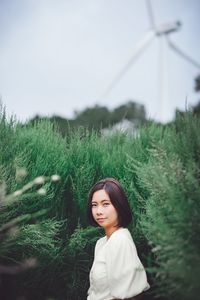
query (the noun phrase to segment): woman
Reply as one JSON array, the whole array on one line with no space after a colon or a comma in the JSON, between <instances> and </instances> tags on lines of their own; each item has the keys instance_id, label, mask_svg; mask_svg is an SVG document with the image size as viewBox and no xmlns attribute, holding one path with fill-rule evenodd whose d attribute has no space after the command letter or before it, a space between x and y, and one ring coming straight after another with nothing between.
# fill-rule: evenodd
<instances>
[{"instance_id":1,"label":"woman","mask_svg":"<svg viewBox=\"0 0 200 300\"><path fill-rule=\"evenodd\" d=\"M90 287L88 291L88 295L87 300L92 300L137 299L141 299L141 293L149 288L145 271L137 254L136 248L130 233L126 227L131 222L132 218L131 210L127 198L123 189L118 181L112 178L106 178L96 183L90 191L88 205L88 218L91 225L96 226L98 225L104 228L106 235L98 240L95 247L94 261L90 273Z\"/></svg>"}]
</instances>

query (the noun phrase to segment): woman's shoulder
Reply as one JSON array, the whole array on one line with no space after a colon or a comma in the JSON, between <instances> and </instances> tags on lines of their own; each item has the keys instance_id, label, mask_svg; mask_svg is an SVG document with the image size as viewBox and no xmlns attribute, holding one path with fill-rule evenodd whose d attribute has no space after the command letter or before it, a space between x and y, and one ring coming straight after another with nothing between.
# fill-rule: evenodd
<instances>
[{"instance_id":1,"label":"woman's shoulder","mask_svg":"<svg viewBox=\"0 0 200 300\"><path fill-rule=\"evenodd\" d=\"M109 238L107 243L108 247L124 248L134 247L135 249L135 245L131 235L128 229L126 228L121 228L117 230L116 230Z\"/></svg>"},{"instance_id":2,"label":"woman's shoulder","mask_svg":"<svg viewBox=\"0 0 200 300\"><path fill-rule=\"evenodd\" d=\"M136 247L134 243L131 235L128 229L119 229L112 234L108 240L106 246L106 260L108 264L112 264L115 265L115 264L119 266L119 265L123 267L124 264L132 266L138 266L140 263L138 256Z\"/></svg>"},{"instance_id":3,"label":"woman's shoulder","mask_svg":"<svg viewBox=\"0 0 200 300\"><path fill-rule=\"evenodd\" d=\"M104 237L99 238L96 243L96 248L100 247L105 244L107 240L106 236L102 236Z\"/></svg>"},{"instance_id":4,"label":"woman's shoulder","mask_svg":"<svg viewBox=\"0 0 200 300\"><path fill-rule=\"evenodd\" d=\"M112 241L118 241L116 240L125 241L129 241L133 242L132 236L131 235L128 229L126 228L122 228L124 227L120 228L117 230L111 235L109 240Z\"/></svg>"}]
</instances>

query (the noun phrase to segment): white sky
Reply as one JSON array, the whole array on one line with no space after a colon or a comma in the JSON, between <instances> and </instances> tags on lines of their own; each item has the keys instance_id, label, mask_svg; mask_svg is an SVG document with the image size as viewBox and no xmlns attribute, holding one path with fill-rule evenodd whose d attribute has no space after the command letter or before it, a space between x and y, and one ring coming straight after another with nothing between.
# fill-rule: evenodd
<instances>
[{"instance_id":1,"label":"white sky","mask_svg":"<svg viewBox=\"0 0 200 300\"><path fill-rule=\"evenodd\" d=\"M197 104L200 94L194 92L194 80L200 71L175 53L168 47L164 37L156 38L129 69L108 95L99 99L100 96L133 54L136 44L143 38L150 26L146 4L146 0L0 0L0 94L8 114L15 114L17 118L23 121L38 114L43 115L58 115L69 118L73 117L74 110L79 110L98 104L113 108L129 100L136 101L145 105L148 117L163 121L168 121L172 119L176 107L184 110L187 102L188 106ZM200 63L200 0L151 0L156 24L178 20L182 22L180 30L170 35L171 40L194 59ZM164 76L162 81L161 71L162 65L164 69ZM161 59L161 50L162 48L165 59Z\"/></svg>"}]
</instances>

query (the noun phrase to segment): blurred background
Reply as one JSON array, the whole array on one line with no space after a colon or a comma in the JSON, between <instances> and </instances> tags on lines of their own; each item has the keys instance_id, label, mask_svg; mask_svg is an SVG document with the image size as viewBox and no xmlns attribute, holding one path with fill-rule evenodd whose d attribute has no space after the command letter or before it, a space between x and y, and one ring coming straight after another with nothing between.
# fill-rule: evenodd
<instances>
[{"instance_id":1,"label":"blurred background","mask_svg":"<svg viewBox=\"0 0 200 300\"><path fill-rule=\"evenodd\" d=\"M86 300L89 286L89 273L92 263L95 244L98 238L104 234L100 229L89 226L86 207L89 191L95 182L106 177L113 177L119 180L127 194L133 214L133 221L129 227L148 277L151 288L144 296L144 300L199 300L200 288L200 205L200 134L200 38L200 0L56 0L0 0L0 296L2 300Z\"/></svg>"},{"instance_id":2,"label":"blurred background","mask_svg":"<svg viewBox=\"0 0 200 300\"><path fill-rule=\"evenodd\" d=\"M51 0L0 0L0 91L1 99L9 115L16 114L17 118L23 122L38 116L58 116L68 119L74 119L87 108L105 107L111 110L131 102L137 103L145 109L145 117L164 123L173 120L176 109L181 110L197 105L199 96L195 91L195 81L200 72L200 40L198 36L200 28L200 0L144 0L140 1L132 0L76 0L72 1L64 0L55 1Z\"/></svg>"}]
</instances>

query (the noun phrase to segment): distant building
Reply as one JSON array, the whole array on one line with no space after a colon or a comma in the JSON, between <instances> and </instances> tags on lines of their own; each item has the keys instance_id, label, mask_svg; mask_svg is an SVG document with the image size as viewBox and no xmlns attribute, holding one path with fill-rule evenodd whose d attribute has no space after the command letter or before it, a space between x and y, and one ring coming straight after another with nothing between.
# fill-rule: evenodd
<instances>
[{"instance_id":1,"label":"distant building","mask_svg":"<svg viewBox=\"0 0 200 300\"><path fill-rule=\"evenodd\" d=\"M101 131L102 135L105 136L111 135L116 133L119 132L127 134L131 136L136 137L138 133L138 127L136 123L136 122L125 119L123 119L123 120L113 125L108 128L103 128Z\"/></svg>"}]
</instances>

